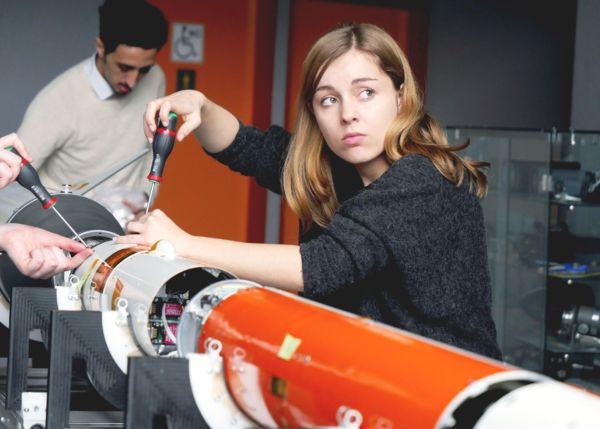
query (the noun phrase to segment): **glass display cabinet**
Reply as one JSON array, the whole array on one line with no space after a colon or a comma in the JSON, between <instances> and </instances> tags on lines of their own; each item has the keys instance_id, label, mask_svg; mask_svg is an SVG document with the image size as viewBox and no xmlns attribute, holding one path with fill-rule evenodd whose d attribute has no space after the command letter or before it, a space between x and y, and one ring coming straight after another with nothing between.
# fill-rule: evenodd
<instances>
[{"instance_id":1,"label":"glass display cabinet","mask_svg":"<svg viewBox=\"0 0 600 429\"><path fill-rule=\"evenodd\" d=\"M596 390L600 389L600 135L593 133L556 133L551 146L551 160L550 165L553 183L549 206L549 228L546 309L547 325L544 372L560 379L565 379Z\"/></svg>"},{"instance_id":2,"label":"glass display cabinet","mask_svg":"<svg viewBox=\"0 0 600 429\"><path fill-rule=\"evenodd\" d=\"M490 162L488 194L482 201L486 225L488 251L493 297L493 316L498 330L498 340L506 362L555 377L600 392L600 134L591 133L463 128L450 127L445 130L451 144L462 143L468 139L471 145L461 153L468 158Z\"/></svg>"}]
</instances>

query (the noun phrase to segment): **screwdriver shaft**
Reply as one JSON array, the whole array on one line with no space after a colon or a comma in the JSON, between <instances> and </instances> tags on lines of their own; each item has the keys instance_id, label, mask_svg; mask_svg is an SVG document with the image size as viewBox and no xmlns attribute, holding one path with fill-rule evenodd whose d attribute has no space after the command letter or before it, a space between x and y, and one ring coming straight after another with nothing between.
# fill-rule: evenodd
<instances>
[{"instance_id":1,"label":"screwdriver shaft","mask_svg":"<svg viewBox=\"0 0 600 429\"><path fill-rule=\"evenodd\" d=\"M155 189L156 183L157 182L152 181L151 184L151 188L147 204L145 210L145 214L147 214L152 203L153 194Z\"/></svg>"},{"instance_id":2,"label":"screwdriver shaft","mask_svg":"<svg viewBox=\"0 0 600 429\"><path fill-rule=\"evenodd\" d=\"M88 247L84 240L83 240L75 230L60 213L54 206L50 207L53 209L56 214L64 223L70 230L81 243L86 247Z\"/></svg>"}]
</instances>

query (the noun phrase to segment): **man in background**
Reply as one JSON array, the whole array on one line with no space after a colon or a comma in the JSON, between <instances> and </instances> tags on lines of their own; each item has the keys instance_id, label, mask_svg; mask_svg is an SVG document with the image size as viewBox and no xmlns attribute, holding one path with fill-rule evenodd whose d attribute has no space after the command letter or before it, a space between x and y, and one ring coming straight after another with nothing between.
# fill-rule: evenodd
<instances>
[{"instance_id":1,"label":"man in background","mask_svg":"<svg viewBox=\"0 0 600 429\"><path fill-rule=\"evenodd\" d=\"M143 0L107 0L99 8L100 30L95 42L95 54L65 71L39 92L28 107L18 133L34 160L34 164L44 185L52 190L61 189L64 184L81 184L114 168L116 164L131 158L149 145L139 123L148 101L164 95L165 87L164 72L155 64L157 54L167 40L168 24L161 11ZM145 192L148 188L146 177L150 167L151 157L150 153L108 179L88 196L99 200L123 192L128 195Z\"/></svg>"}]
</instances>

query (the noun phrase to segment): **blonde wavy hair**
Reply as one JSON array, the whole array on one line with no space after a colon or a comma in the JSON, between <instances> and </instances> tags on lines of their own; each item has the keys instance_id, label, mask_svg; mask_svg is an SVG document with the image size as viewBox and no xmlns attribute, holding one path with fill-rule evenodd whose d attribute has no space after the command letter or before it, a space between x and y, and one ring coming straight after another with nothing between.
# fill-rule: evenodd
<instances>
[{"instance_id":1,"label":"blonde wavy hair","mask_svg":"<svg viewBox=\"0 0 600 429\"><path fill-rule=\"evenodd\" d=\"M446 179L459 187L466 178L472 191L480 198L486 194L487 180L481 169L490 165L485 162L466 160L455 154L469 145L469 141L459 145L449 145L443 130L436 120L425 112L421 96L406 56L391 36L379 27L371 24L344 24L323 35L312 47L303 64L301 89L299 97L295 131L290 144L283 171L283 191L289 206L300 219L304 231L314 222L323 227L328 225L340 204L334 187L330 161L325 141L317 123L312 107L313 98L318 84L328 66L352 48L369 54L378 61L380 67L391 79L396 89L401 92L402 103L400 111L385 134L384 145L386 160L390 165L403 156L412 153L426 156Z\"/></svg>"}]
</instances>

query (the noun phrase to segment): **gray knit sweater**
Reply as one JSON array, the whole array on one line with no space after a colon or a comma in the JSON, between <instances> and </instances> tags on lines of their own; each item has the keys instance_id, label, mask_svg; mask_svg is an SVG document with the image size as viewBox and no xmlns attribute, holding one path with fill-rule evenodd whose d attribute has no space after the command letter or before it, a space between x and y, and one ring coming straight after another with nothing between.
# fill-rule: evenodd
<instances>
[{"instance_id":1,"label":"gray knit sweater","mask_svg":"<svg viewBox=\"0 0 600 429\"><path fill-rule=\"evenodd\" d=\"M427 158L419 155L406 155L396 162L378 179L368 186L363 188L354 168L338 158L332 161L335 170L334 182L341 204L326 230L315 227L299 238L305 297L440 341L495 358L500 358L494 323L491 316L491 294L482 210L478 200L465 185L457 187L445 179ZM255 177L258 183L281 194L281 171L290 136L284 128L272 127L265 132L249 126L241 127L234 142L225 151L211 155L235 171Z\"/></svg>"}]
</instances>

